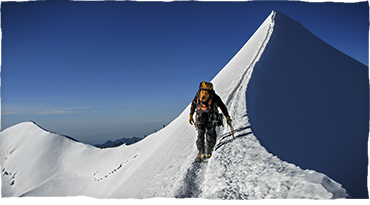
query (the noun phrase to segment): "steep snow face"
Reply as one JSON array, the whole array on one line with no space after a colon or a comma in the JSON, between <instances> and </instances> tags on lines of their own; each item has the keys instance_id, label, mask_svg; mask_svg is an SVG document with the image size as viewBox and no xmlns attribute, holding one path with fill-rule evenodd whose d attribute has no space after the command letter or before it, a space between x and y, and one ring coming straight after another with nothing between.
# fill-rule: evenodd
<instances>
[{"instance_id":1,"label":"steep snow face","mask_svg":"<svg viewBox=\"0 0 370 205\"><path fill-rule=\"evenodd\" d=\"M327 174L343 185L353 198L368 198L367 181L367 150L369 127L369 91L368 68L364 65L335 49L311 33L299 23L281 13L277 13L274 19L275 23L274 30L260 60L256 65L250 81L247 93L247 102L248 112L253 132L268 150L282 159L293 163L301 167L313 169Z\"/></svg>"},{"instance_id":2,"label":"steep snow face","mask_svg":"<svg viewBox=\"0 0 370 205\"><path fill-rule=\"evenodd\" d=\"M0 134L0 148L2 176L2 195L6 197L19 196L65 196L82 195L100 198L198 197L217 199L252 199L275 198L310 198L314 199L329 198L342 198L347 196L346 191L338 184L325 175L311 170L303 170L296 166L283 161L269 153L259 142L252 132L247 113L246 93L249 80L256 64L260 59L274 31L276 12L272 12L256 32L238 53L213 80L214 87L225 103L233 120L234 134L234 139L228 127L221 127L217 129L219 136L212 158L204 163L193 163L197 153L195 145L196 131L188 122L189 105L178 118L161 130L132 145L108 149L100 149L73 141L61 136L44 131L32 123L22 123L5 130Z\"/></svg>"}]
</instances>

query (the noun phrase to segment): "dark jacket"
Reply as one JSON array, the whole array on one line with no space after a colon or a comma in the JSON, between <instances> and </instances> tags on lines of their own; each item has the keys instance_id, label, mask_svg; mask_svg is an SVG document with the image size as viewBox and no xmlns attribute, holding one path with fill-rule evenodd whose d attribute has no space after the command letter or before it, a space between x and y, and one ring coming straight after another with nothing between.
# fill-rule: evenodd
<instances>
[{"instance_id":1,"label":"dark jacket","mask_svg":"<svg viewBox=\"0 0 370 205\"><path fill-rule=\"evenodd\" d=\"M228 111L225 105L222 101L220 97L213 91L212 92L212 103L216 105L221 109L223 113L226 117L229 116ZM198 91L192 102L190 110L190 115L193 115L197 106L197 99L199 95L199 93Z\"/></svg>"}]
</instances>

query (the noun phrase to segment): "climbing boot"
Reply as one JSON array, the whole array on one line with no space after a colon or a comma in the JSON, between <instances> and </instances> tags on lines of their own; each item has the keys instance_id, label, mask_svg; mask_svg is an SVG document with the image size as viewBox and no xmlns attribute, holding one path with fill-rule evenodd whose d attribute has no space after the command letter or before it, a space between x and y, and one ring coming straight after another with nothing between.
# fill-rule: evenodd
<instances>
[{"instance_id":1,"label":"climbing boot","mask_svg":"<svg viewBox=\"0 0 370 205\"><path fill-rule=\"evenodd\" d=\"M199 152L197 159L198 162L202 162L205 158L205 156L203 152Z\"/></svg>"}]
</instances>

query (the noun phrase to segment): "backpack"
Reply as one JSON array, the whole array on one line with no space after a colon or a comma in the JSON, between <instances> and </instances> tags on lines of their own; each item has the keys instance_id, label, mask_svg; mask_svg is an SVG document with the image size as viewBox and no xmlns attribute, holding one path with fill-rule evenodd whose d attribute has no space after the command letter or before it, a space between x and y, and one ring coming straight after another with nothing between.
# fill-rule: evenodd
<instances>
[{"instance_id":1,"label":"backpack","mask_svg":"<svg viewBox=\"0 0 370 205\"><path fill-rule=\"evenodd\" d=\"M201 82L199 88L197 102L197 110L200 111L210 111L212 110L212 106L213 90L213 84L209 82Z\"/></svg>"},{"instance_id":2,"label":"backpack","mask_svg":"<svg viewBox=\"0 0 370 205\"><path fill-rule=\"evenodd\" d=\"M202 123L211 122L216 125L219 126L223 126L222 118L222 114L218 113L218 109L216 104L214 103L213 102L213 94L214 96L213 84L209 82L204 82L200 83L199 89L197 97L197 121L201 122Z\"/></svg>"}]
</instances>

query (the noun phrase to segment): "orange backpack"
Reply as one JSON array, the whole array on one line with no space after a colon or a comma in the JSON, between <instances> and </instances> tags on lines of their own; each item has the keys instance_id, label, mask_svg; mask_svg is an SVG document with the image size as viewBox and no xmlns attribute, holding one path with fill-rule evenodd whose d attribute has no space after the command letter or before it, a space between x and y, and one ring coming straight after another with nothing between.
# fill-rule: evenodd
<instances>
[{"instance_id":1,"label":"orange backpack","mask_svg":"<svg viewBox=\"0 0 370 205\"><path fill-rule=\"evenodd\" d=\"M197 110L202 111L208 111L212 109L212 98L213 84L209 82L203 82L200 84L199 91L199 95L197 99Z\"/></svg>"}]
</instances>

